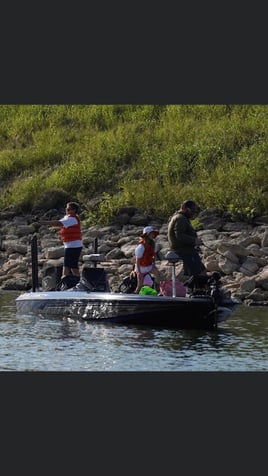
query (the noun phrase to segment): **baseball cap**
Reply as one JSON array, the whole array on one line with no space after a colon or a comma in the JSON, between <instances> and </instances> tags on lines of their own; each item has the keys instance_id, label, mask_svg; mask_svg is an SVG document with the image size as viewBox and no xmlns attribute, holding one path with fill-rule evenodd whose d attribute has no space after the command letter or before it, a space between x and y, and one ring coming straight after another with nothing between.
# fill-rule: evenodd
<instances>
[{"instance_id":1,"label":"baseball cap","mask_svg":"<svg viewBox=\"0 0 268 476\"><path fill-rule=\"evenodd\" d=\"M199 208L197 207L196 203L192 200L187 200L183 202L182 205L184 207L192 209L190 210L195 210Z\"/></svg>"},{"instance_id":2,"label":"baseball cap","mask_svg":"<svg viewBox=\"0 0 268 476\"><path fill-rule=\"evenodd\" d=\"M155 230L153 226L148 226L144 228L143 231L143 235L150 234L148 233L154 232L156 237L157 236L159 235L159 231Z\"/></svg>"}]
</instances>

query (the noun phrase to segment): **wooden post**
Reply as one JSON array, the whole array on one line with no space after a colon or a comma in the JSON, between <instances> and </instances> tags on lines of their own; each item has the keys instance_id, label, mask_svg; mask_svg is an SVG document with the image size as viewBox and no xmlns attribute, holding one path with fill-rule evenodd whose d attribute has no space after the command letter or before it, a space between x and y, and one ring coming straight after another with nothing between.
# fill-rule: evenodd
<instances>
[{"instance_id":1,"label":"wooden post","mask_svg":"<svg viewBox=\"0 0 268 476\"><path fill-rule=\"evenodd\" d=\"M37 236L35 233L31 241L31 251L32 271L32 290L34 293L37 289L38 291L38 260L37 241Z\"/></svg>"},{"instance_id":2,"label":"wooden post","mask_svg":"<svg viewBox=\"0 0 268 476\"><path fill-rule=\"evenodd\" d=\"M98 252L98 239L99 238L95 237L94 242L94 254L97 254ZM95 260L94 265L95 269L97 267L97 263Z\"/></svg>"}]
</instances>

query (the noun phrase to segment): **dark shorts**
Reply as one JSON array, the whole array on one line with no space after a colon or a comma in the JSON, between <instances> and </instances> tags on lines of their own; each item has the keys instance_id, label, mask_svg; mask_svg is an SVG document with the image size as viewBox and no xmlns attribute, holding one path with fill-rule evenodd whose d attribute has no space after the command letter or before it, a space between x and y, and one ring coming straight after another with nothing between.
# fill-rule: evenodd
<instances>
[{"instance_id":1,"label":"dark shorts","mask_svg":"<svg viewBox=\"0 0 268 476\"><path fill-rule=\"evenodd\" d=\"M64 266L71 268L78 268L79 266L78 264L81 251L82 251L82 247L77 247L75 248L65 248L64 251Z\"/></svg>"},{"instance_id":2,"label":"dark shorts","mask_svg":"<svg viewBox=\"0 0 268 476\"><path fill-rule=\"evenodd\" d=\"M184 270L184 274L190 276L196 276L206 269L200 257L200 256L196 250L195 250L190 254L178 253L181 257L183 261Z\"/></svg>"}]
</instances>

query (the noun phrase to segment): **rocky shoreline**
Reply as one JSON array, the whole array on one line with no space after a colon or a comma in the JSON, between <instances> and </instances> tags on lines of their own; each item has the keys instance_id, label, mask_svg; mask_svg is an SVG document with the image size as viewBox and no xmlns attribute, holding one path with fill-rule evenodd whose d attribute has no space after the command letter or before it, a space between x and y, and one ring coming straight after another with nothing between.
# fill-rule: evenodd
<instances>
[{"instance_id":1,"label":"rocky shoreline","mask_svg":"<svg viewBox=\"0 0 268 476\"><path fill-rule=\"evenodd\" d=\"M207 209L200 213L199 218L201 225L198 234L204 244L199 247L208 272L218 271L222 276L221 280L224 287L230 290L232 296L238 298L243 304L264 306L268 305L268 217L259 217L254 219L251 224L240 222L233 222L228 215L220 214L216 209ZM64 210L52 209L45 213L41 210L34 210L31 215L17 213L11 209L0 212L1 229L0 234L0 290L28 291L32 288L31 239L36 235L38 244L38 274L39 286L42 287L42 279L45 266L60 266L63 261L63 247L60 242L58 229L45 226L39 224L38 219L58 219L63 216ZM101 265L107 270L111 288L115 292L125 276L129 275L133 264L134 249L144 226L151 225L155 226L160 233L156 241L159 247L159 257L157 264L163 280L171 279L171 267L165 257L169 249L167 238L167 222L163 223L155 217L146 215L134 207L123 207L112 224L104 227L97 226L85 227L82 219L83 246L80 265L83 266L83 256L94 253L97 239L99 253L105 257L105 261ZM184 281L182 262L176 264L176 273L179 280Z\"/></svg>"}]
</instances>

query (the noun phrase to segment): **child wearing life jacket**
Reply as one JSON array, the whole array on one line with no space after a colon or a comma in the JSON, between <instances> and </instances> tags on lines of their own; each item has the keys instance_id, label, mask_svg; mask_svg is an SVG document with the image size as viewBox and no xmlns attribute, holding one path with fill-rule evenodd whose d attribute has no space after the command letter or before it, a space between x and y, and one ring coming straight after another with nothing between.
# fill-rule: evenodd
<instances>
[{"instance_id":1,"label":"child wearing life jacket","mask_svg":"<svg viewBox=\"0 0 268 476\"><path fill-rule=\"evenodd\" d=\"M159 291L160 274L158 269L155 264L156 246L155 242L155 238L159 235L159 231L155 230L153 226L148 226L143 229L143 232L139 239L139 243L135 250L135 265L134 270L137 275L137 286L134 293L138 295L144 283L143 282L145 275L148 273L152 274L155 278L155 288Z\"/></svg>"}]
</instances>

